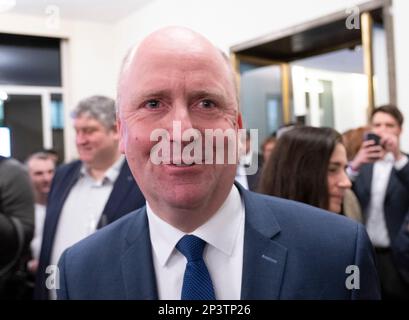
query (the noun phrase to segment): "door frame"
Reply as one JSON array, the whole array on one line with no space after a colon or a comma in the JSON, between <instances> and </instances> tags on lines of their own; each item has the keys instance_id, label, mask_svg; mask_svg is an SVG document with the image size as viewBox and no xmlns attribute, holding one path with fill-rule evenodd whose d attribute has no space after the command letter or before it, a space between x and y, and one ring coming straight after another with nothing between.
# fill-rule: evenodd
<instances>
[{"instance_id":1,"label":"door frame","mask_svg":"<svg viewBox=\"0 0 409 320\"><path fill-rule=\"evenodd\" d=\"M292 60L283 61L279 61L249 54L248 51L256 47L280 40L290 36L294 36L317 27L324 26L339 20L346 19L352 14L346 10L343 10L280 31L270 33L242 43L235 45L230 48L230 55L238 83L240 83L240 62L247 62L263 66L280 64L282 72L283 104L283 111L284 123L290 122L293 117L293 113L291 107L291 72L289 64ZM374 97L374 84L372 27L373 21L371 13L377 10L382 10L383 26L385 31L388 71L389 97L389 103L396 105L397 100L394 43L393 30L392 0L373 0L353 6L359 10L361 43L362 43L365 72L368 83L368 106L367 110L368 118L375 106ZM321 52L316 52L311 56L326 52L322 49Z\"/></svg>"}]
</instances>

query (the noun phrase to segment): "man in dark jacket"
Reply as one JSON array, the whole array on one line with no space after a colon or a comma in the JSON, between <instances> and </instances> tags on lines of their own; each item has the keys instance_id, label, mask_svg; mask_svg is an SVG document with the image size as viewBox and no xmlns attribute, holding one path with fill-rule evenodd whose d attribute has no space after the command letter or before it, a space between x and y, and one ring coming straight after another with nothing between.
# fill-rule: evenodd
<instances>
[{"instance_id":1,"label":"man in dark jacket","mask_svg":"<svg viewBox=\"0 0 409 320\"><path fill-rule=\"evenodd\" d=\"M16 267L22 255L27 252L34 230L34 198L28 174L20 163L13 159L7 159L0 156L0 299L4 297L4 290L5 280Z\"/></svg>"},{"instance_id":2,"label":"man in dark jacket","mask_svg":"<svg viewBox=\"0 0 409 320\"><path fill-rule=\"evenodd\" d=\"M401 151L399 141L402 130L403 116L397 107L389 105L376 108L371 114L371 130L375 135L364 141L360 149L348 168L350 177L353 182L353 189L361 205L365 225L376 252L378 270L381 282L383 299L409 299L409 286L405 284L398 270L393 253L397 236L403 225L405 216L409 209L409 163L408 156Z\"/></svg>"},{"instance_id":3,"label":"man in dark jacket","mask_svg":"<svg viewBox=\"0 0 409 320\"><path fill-rule=\"evenodd\" d=\"M125 159L118 151L118 141L119 137L116 124L115 100L106 97L94 96L81 101L73 112L74 126L76 133L76 144L80 159L61 167L56 172L48 198L47 210L38 272L37 277L35 295L37 299L55 298L55 286L46 280L52 275L49 266L57 265L61 253L67 248L127 213L144 205L145 200L133 178Z\"/></svg>"}]
</instances>

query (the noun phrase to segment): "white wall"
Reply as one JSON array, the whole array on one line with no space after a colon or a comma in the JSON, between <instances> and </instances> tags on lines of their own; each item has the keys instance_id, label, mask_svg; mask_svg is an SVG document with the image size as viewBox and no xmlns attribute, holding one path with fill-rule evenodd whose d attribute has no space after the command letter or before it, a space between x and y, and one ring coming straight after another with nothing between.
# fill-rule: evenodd
<instances>
[{"instance_id":1,"label":"white wall","mask_svg":"<svg viewBox=\"0 0 409 320\"><path fill-rule=\"evenodd\" d=\"M59 28L51 28L47 26L47 17L33 17L25 15L8 14L0 13L0 32L42 36L57 37L67 39L67 44L64 48L64 53L63 84L66 90L64 95L65 109L65 124L66 136L65 134L66 156L67 160L73 159L77 155L74 143L74 135L69 115L71 110L79 100L90 95L97 94L101 94L114 97L115 91L117 73L115 61L115 38L113 26L104 24L75 21L61 21Z\"/></svg>"},{"instance_id":2,"label":"white wall","mask_svg":"<svg viewBox=\"0 0 409 320\"><path fill-rule=\"evenodd\" d=\"M409 9L409 1L405 0L393 0L394 32L395 30L395 49L397 88L397 103L405 118L404 129L401 138L401 146L404 151L409 152L409 48L408 39L409 21L408 17Z\"/></svg>"}]
</instances>

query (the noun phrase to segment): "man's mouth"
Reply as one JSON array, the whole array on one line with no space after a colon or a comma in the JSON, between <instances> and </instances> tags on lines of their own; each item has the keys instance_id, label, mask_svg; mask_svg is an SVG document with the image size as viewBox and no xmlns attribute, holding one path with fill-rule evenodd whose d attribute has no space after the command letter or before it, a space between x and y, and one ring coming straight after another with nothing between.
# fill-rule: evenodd
<instances>
[{"instance_id":1,"label":"man's mouth","mask_svg":"<svg viewBox=\"0 0 409 320\"><path fill-rule=\"evenodd\" d=\"M189 164L179 163L181 164L171 164L172 166L181 167L189 167L195 165L195 163Z\"/></svg>"}]
</instances>

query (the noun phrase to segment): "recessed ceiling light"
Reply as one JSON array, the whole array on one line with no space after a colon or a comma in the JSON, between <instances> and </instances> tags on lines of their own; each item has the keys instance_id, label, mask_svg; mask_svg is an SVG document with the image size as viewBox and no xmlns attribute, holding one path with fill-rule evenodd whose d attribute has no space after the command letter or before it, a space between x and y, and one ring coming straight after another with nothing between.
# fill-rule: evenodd
<instances>
[{"instance_id":1,"label":"recessed ceiling light","mask_svg":"<svg viewBox=\"0 0 409 320\"><path fill-rule=\"evenodd\" d=\"M2 101L6 101L8 98L8 94L4 91L0 91L0 100Z\"/></svg>"}]
</instances>

